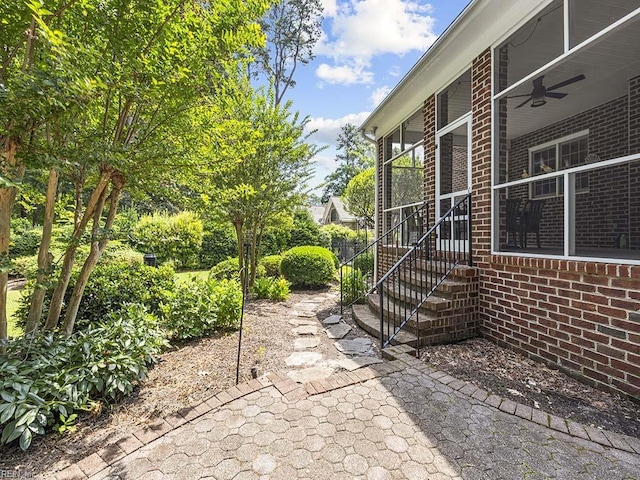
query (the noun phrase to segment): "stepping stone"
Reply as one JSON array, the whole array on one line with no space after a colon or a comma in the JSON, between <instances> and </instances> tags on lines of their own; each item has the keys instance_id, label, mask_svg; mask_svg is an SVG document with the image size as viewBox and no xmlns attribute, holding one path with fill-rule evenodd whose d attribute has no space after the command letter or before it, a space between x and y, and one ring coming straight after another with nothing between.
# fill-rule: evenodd
<instances>
[{"instance_id":1,"label":"stepping stone","mask_svg":"<svg viewBox=\"0 0 640 480\"><path fill-rule=\"evenodd\" d=\"M322 323L325 325L331 325L338 324L340 321L342 317L341 315L331 315L323 320Z\"/></svg>"},{"instance_id":2,"label":"stepping stone","mask_svg":"<svg viewBox=\"0 0 640 480\"><path fill-rule=\"evenodd\" d=\"M314 315L316 314L312 311L293 311L292 313L297 316L300 317L307 317L307 318L316 316Z\"/></svg>"},{"instance_id":3,"label":"stepping stone","mask_svg":"<svg viewBox=\"0 0 640 480\"><path fill-rule=\"evenodd\" d=\"M345 358L338 361L337 364L339 367L349 371L353 371L360 368L370 365L374 364L383 363L381 359L373 357L356 357L354 358Z\"/></svg>"},{"instance_id":4,"label":"stepping stone","mask_svg":"<svg viewBox=\"0 0 640 480\"><path fill-rule=\"evenodd\" d=\"M314 348L318 346L321 342L320 338L316 337L304 337L294 340L294 350L302 350L310 348Z\"/></svg>"},{"instance_id":5,"label":"stepping stone","mask_svg":"<svg viewBox=\"0 0 640 480\"><path fill-rule=\"evenodd\" d=\"M320 353L308 352L295 352L285 359L286 366L309 366L315 364L322 359L322 355Z\"/></svg>"},{"instance_id":6,"label":"stepping stone","mask_svg":"<svg viewBox=\"0 0 640 480\"><path fill-rule=\"evenodd\" d=\"M339 324L329 326L325 329L326 335L327 333L328 338L335 339L341 339L351 331L351 327L343 323L337 323Z\"/></svg>"},{"instance_id":7,"label":"stepping stone","mask_svg":"<svg viewBox=\"0 0 640 480\"><path fill-rule=\"evenodd\" d=\"M350 355L364 354L368 353L371 349L371 340L367 338L356 338L354 339L344 340L340 340L334 343L334 345L337 349L343 353Z\"/></svg>"},{"instance_id":8,"label":"stepping stone","mask_svg":"<svg viewBox=\"0 0 640 480\"><path fill-rule=\"evenodd\" d=\"M324 379L328 377L334 373L334 369L329 367L312 367L297 371L289 372L286 374L295 381L299 383L306 383L310 382Z\"/></svg>"},{"instance_id":9,"label":"stepping stone","mask_svg":"<svg viewBox=\"0 0 640 480\"><path fill-rule=\"evenodd\" d=\"M288 323L295 326L308 325L317 325L317 321L299 318L300 319L289 319Z\"/></svg>"},{"instance_id":10,"label":"stepping stone","mask_svg":"<svg viewBox=\"0 0 640 480\"><path fill-rule=\"evenodd\" d=\"M295 335L316 335L318 332L318 327L317 327L313 325L301 325L291 330L291 332Z\"/></svg>"}]
</instances>

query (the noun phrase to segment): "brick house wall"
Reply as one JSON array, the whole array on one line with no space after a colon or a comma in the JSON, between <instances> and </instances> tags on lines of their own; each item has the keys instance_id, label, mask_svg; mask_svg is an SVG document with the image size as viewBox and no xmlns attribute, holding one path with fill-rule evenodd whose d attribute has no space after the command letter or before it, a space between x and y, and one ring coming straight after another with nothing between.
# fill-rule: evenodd
<instances>
[{"instance_id":1,"label":"brick house wall","mask_svg":"<svg viewBox=\"0 0 640 480\"><path fill-rule=\"evenodd\" d=\"M480 273L480 305L481 335L535 359L556 367L591 384L640 398L640 324L632 314L640 308L640 266L630 266L602 263L500 256L494 256L489 259L489 266Z\"/></svg>"},{"instance_id":2,"label":"brick house wall","mask_svg":"<svg viewBox=\"0 0 640 480\"><path fill-rule=\"evenodd\" d=\"M551 365L594 385L640 398L640 325L637 312L640 308L640 266L491 255L490 234L491 216L491 141L490 56L487 50L473 61L472 89L473 103L472 143L473 225L473 251L479 273L479 318L481 335L504 346ZM640 122L628 122L636 128L632 142L627 141L629 131L620 124L623 134L610 124L599 141L598 129L590 124L590 144L607 151L609 156L627 154L626 150L638 137ZM562 125L554 125L535 133L540 143L585 129L587 115L571 118ZM608 121L616 123L615 113L625 109L625 103L618 99L592 115L609 109ZM511 148L526 152L533 140L521 138ZM636 182L629 190L632 195L640 190ZM525 166L511 170L517 172L529 167L527 153ZM503 125L497 124L498 135L504 134ZM634 166L629 175L638 175L638 166ZM629 104L637 116L640 109ZM621 123L633 116L622 115ZM640 105L640 94L634 102Z\"/></svg>"},{"instance_id":3,"label":"brick house wall","mask_svg":"<svg viewBox=\"0 0 640 480\"><path fill-rule=\"evenodd\" d=\"M472 223L474 263L478 271L478 317L482 336L597 386L640 398L640 270L640 266L496 255L491 254L492 204L492 148L491 51L487 48L472 62L472 134L470 138L473 203L471 215ZM588 128L590 132L590 147L598 148L602 159L640 151L640 77L630 81L629 103L620 99L534 133L538 138L521 138L511 144L512 151L526 152L530 146ZM433 206L435 198L436 118L435 95L424 100L424 196ZM629 180L628 208L640 213L640 162L635 162L627 172L617 172ZM598 179L595 175L588 186L593 191L610 182L611 178ZM587 118L595 116L603 123L608 123L601 133ZM506 126L500 118L495 130L500 137L506 136ZM524 162L522 168L511 170L519 175L523 168L528 168L528 154L521 153ZM553 215L557 208L551 202L544 215ZM506 150L497 149L499 159L507 159ZM506 178L506 169L496 172L503 182ZM430 208L429 225L434 223L434 210ZM640 231L630 230L630 237L640 237ZM382 191L378 190L380 211L382 207ZM546 241L552 241L552 232L546 232ZM602 121L603 112L609 112L606 122ZM379 256L380 272L385 260ZM506 101L497 107L506 111ZM504 167L504 160L499 160L499 168ZM382 167L382 159L379 152L378 163ZM379 141L378 152L385 146Z\"/></svg>"}]
</instances>

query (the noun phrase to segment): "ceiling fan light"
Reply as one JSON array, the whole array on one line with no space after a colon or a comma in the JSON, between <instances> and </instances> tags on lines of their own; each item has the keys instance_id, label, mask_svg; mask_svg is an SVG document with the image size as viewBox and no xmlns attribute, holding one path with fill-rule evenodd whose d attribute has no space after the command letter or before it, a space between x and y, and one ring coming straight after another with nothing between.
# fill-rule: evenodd
<instances>
[{"instance_id":1,"label":"ceiling fan light","mask_svg":"<svg viewBox=\"0 0 640 480\"><path fill-rule=\"evenodd\" d=\"M532 100L531 107L539 107L544 105L547 103L544 95L536 95L532 97Z\"/></svg>"}]
</instances>

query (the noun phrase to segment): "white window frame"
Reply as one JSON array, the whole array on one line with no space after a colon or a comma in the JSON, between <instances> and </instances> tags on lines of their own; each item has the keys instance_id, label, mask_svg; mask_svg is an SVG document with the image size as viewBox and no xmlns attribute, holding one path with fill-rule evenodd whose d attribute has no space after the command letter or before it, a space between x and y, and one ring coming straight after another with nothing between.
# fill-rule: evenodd
<instances>
[{"instance_id":1,"label":"white window frame","mask_svg":"<svg viewBox=\"0 0 640 480\"><path fill-rule=\"evenodd\" d=\"M532 179L529 188L529 198L534 199L555 198L563 195L564 190L563 188L562 177L555 177L556 186L555 193L544 195L535 195L535 183L541 180L535 178L539 176L534 171L534 157L535 153L545 150L551 149L551 147L555 147L555 161L556 165L555 169L546 173L558 172L565 169L561 167L561 147L565 144L585 138L589 140L589 129L581 131L532 147L528 149L528 161L530 178ZM584 193L588 192L588 188L576 189L576 193ZM569 168L581 165L570 165ZM586 160L583 164L587 164Z\"/></svg>"}]
</instances>

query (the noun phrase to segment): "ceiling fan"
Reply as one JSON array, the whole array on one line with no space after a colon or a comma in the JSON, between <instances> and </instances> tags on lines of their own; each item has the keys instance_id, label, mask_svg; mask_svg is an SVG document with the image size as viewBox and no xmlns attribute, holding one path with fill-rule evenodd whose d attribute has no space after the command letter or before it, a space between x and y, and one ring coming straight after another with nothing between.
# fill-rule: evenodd
<instances>
[{"instance_id":1,"label":"ceiling fan","mask_svg":"<svg viewBox=\"0 0 640 480\"><path fill-rule=\"evenodd\" d=\"M508 98L528 97L527 99L514 108L519 108L525 105L531 101L531 107L539 107L545 105L547 97L551 98L560 99L564 98L568 94L554 91L555 90L579 81L584 80L586 77L582 74L576 76L563 81L547 88L543 84L544 75L541 76L533 80L533 89L530 94L509 96Z\"/></svg>"}]
</instances>

